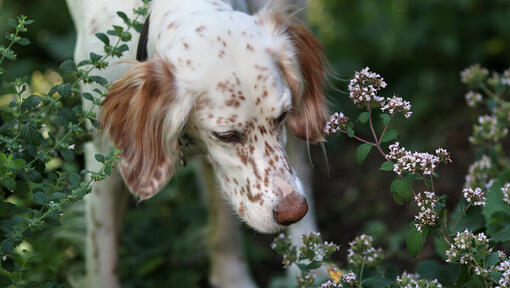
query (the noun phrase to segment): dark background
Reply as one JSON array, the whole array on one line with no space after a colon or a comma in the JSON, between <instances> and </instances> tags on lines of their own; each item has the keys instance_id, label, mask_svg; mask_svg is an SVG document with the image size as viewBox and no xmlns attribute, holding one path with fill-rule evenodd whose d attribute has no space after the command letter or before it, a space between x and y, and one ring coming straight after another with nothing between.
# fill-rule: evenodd
<instances>
[{"instance_id":1,"label":"dark background","mask_svg":"<svg viewBox=\"0 0 510 288\"><path fill-rule=\"evenodd\" d=\"M449 195L449 206L453 207L460 194L466 172L474 156L467 139L477 115L474 111L466 107L464 99L465 88L460 82L459 72L474 62L500 72L510 66L510 0L384 0L310 0L308 12L308 22L325 47L334 73L328 93L334 111L342 111L353 118L359 113L345 93L348 81L356 71L366 66L381 74L389 85L382 93L383 97L397 95L412 102L414 115L409 119L397 121L394 126L401 132L400 142L411 150L432 151L438 147L448 148L455 163L439 169L438 193ZM410 258L405 250L405 236L407 225L413 218L414 209L411 205L399 206L393 201L389 188L393 175L378 170L383 157L373 152L361 166L357 164L354 155L358 143L347 137L333 135L326 144L329 174L320 147L311 147L314 170L313 179L304 179L313 183L316 211L320 229L325 239L341 245L341 251L336 259L339 264L345 266L345 254L349 242L360 233L371 234L386 252L386 262L413 271L414 264L424 258L434 257L433 245L428 245L416 259ZM206 286L207 256L206 247L207 211L192 168L180 170L174 182L160 195L129 210L122 239L120 275L126 287L191 287ZM55 70L62 61L72 58L75 38L73 26L64 0L0 0L0 36L8 30L7 19L23 13L36 21L26 36L33 42L30 46L16 49L21 58L14 64L6 63L5 68L21 75ZM40 253L40 258L31 264L34 280L80 281L83 271L83 209L78 205L69 206L64 225L55 230L43 232L27 244ZM269 248L273 236L258 234L244 227L245 242L253 273L263 288L283 274L278 256ZM359 133L368 137L367 130Z\"/></svg>"}]
</instances>

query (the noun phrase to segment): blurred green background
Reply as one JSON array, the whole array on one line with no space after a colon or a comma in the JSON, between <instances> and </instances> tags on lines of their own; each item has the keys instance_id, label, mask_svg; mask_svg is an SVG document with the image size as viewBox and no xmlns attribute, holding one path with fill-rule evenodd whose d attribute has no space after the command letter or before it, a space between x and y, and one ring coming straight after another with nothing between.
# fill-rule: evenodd
<instances>
[{"instance_id":1,"label":"blurred green background","mask_svg":"<svg viewBox=\"0 0 510 288\"><path fill-rule=\"evenodd\" d=\"M467 140L476 117L475 113L467 108L464 101L465 88L460 83L460 71L475 62L498 72L510 67L510 0L308 0L308 23L325 46L332 68L331 83L328 94L334 111L342 111L354 118L358 112L345 93L348 81L356 70L368 66L383 76L389 85L383 92L384 96L397 95L412 102L414 114L410 119L395 123L402 135L399 141L411 149L430 151L440 146L451 151L454 164L440 169L439 192L449 195L449 204L452 208L460 193L468 167L473 159L473 153ZM127 214L122 238L120 275L126 287L207 287L207 254L206 250L207 210L191 168L181 170L172 184L155 198L132 207ZM313 178L304 180L314 187L315 207L320 229L326 240L340 244L342 249L336 261L343 263L348 242L362 232L371 234L387 252L388 262L411 271L418 259L410 259L404 249L406 223L412 219L413 207L395 205L389 190L391 175L378 170L382 158L373 152L360 168L353 155L357 145L351 138L336 136L328 139L326 146L329 169L319 147L312 147ZM32 81L39 81L35 71L55 70L63 60L72 58L75 38L73 25L64 0L0 0L0 36L6 32L8 19L22 13L35 20L27 36L33 45L16 49L21 58L13 65L7 62L5 68L21 75L33 75ZM83 208L74 204L65 215L63 226L32 237L29 243L39 254L32 268L34 280L49 280L71 283L80 280L83 270ZM263 288L283 274L279 259L269 248L273 236L257 234L243 226L245 245L255 279ZM420 257L433 257L433 245L428 245Z\"/></svg>"}]
</instances>

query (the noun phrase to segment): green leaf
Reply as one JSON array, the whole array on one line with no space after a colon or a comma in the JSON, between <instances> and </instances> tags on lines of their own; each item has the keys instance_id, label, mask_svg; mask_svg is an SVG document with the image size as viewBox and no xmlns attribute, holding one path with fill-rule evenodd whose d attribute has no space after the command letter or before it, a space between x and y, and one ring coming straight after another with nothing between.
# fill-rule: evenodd
<instances>
[{"instance_id":1,"label":"green leaf","mask_svg":"<svg viewBox=\"0 0 510 288\"><path fill-rule=\"evenodd\" d=\"M90 60L93 62L97 62L101 60L102 58L102 56L92 52L90 52Z\"/></svg>"},{"instance_id":2,"label":"green leaf","mask_svg":"<svg viewBox=\"0 0 510 288\"><path fill-rule=\"evenodd\" d=\"M412 194L412 182L408 179L402 179L398 178L400 179L395 179L392 183L390 188L392 192L398 194L399 198L400 198L407 201L411 200Z\"/></svg>"},{"instance_id":3,"label":"green leaf","mask_svg":"<svg viewBox=\"0 0 510 288\"><path fill-rule=\"evenodd\" d=\"M110 43L109 39L107 35L103 33L96 33L95 35L100 41L106 45L110 45Z\"/></svg>"},{"instance_id":4,"label":"green leaf","mask_svg":"<svg viewBox=\"0 0 510 288\"><path fill-rule=\"evenodd\" d=\"M486 257L485 264L485 268L487 268L496 265L499 259L499 253L497 252L493 252L488 256Z\"/></svg>"},{"instance_id":5,"label":"green leaf","mask_svg":"<svg viewBox=\"0 0 510 288\"><path fill-rule=\"evenodd\" d=\"M61 64L59 68L64 72L77 72L77 68L73 60L68 59Z\"/></svg>"},{"instance_id":6,"label":"green leaf","mask_svg":"<svg viewBox=\"0 0 510 288\"><path fill-rule=\"evenodd\" d=\"M384 114L380 114L379 117L383 120L383 124L386 125L391 121L391 118L389 114L383 113Z\"/></svg>"},{"instance_id":7,"label":"green leaf","mask_svg":"<svg viewBox=\"0 0 510 288\"><path fill-rule=\"evenodd\" d=\"M15 19L9 18L8 21L8 25L12 27L13 28L17 28L17 21Z\"/></svg>"},{"instance_id":8,"label":"green leaf","mask_svg":"<svg viewBox=\"0 0 510 288\"><path fill-rule=\"evenodd\" d=\"M42 100L40 96L36 95L32 95L27 98L23 100L21 107L22 111L26 112L32 108L36 107Z\"/></svg>"},{"instance_id":9,"label":"green leaf","mask_svg":"<svg viewBox=\"0 0 510 288\"><path fill-rule=\"evenodd\" d=\"M81 178L79 174L75 172L71 172L68 177L69 183L71 183L73 185L79 185L81 182ZM99 155L101 154L96 154Z\"/></svg>"},{"instance_id":10,"label":"green leaf","mask_svg":"<svg viewBox=\"0 0 510 288\"><path fill-rule=\"evenodd\" d=\"M359 164L361 164L365 159L371 150L373 145L369 143L364 143L359 146L356 151L356 157Z\"/></svg>"},{"instance_id":11,"label":"green leaf","mask_svg":"<svg viewBox=\"0 0 510 288\"><path fill-rule=\"evenodd\" d=\"M33 194L33 201L35 204L44 205L48 203L48 199L47 195L43 192L37 192Z\"/></svg>"},{"instance_id":12,"label":"green leaf","mask_svg":"<svg viewBox=\"0 0 510 288\"><path fill-rule=\"evenodd\" d=\"M100 76L89 76L90 79L95 82L101 85L102 86L106 86L108 83L108 81L104 78Z\"/></svg>"},{"instance_id":13,"label":"green leaf","mask_svg":"<svg viewBox=\"0 0 510 288\"><path fill-rule=\"evenodd\" d=\"M64 160L69 161L73 161L75 158L74 152L70 149L60 149L60 154Z\"/></svg>"},{"instance_id":14,"label":"green leaf","mask_svg":"<svg viewBox=\"0 0 510 288\"><path fill-rule=\"evenodd\" d=\"M370 115L369 112L363 112L361 113L360 113L358 117L358 121L363 124L367 123L368 120Z\"/></svg>"},{"instance_id":15,"label":"green leaf","mask_svg":"<svg viewBox=\"0 0 510 288\"><path fill-rule=\"evenodd\" d=\"M117 14L124 22L126 25L130 25L130 20L127 15L123 12L122 11L118 11Z\"/></svg>"},{"instance_id":16,"label":"green leaf","mask_svg":"<svg viewBox=\"0 0 510 288\"><path fill-rule=\"evenodd\" d=\"M6 257L6 259L1 261L1 267L8 272L11 273L14 271L15 265L15 264L12 258L10 257Z\"/></svg>"},{"instance_id":17,"label":"green leaf","mask_svg":"<svg viewBox=\"0 0 510 288\"><path fill-rule=\"evenodd\" d=\"M4 188L5 187L10 190L15 190L16 186L16 182L14 178L8 178L3 181Z\"/></svg>"},{"instance_id":18,"label":"green leaf","mask_svg":"<svg viewBox=\"0 0 510 288\"><path fill-rule=\"evenodd\" d=\"M394 166L394 163L391 161L386 161L384 162L383 162L380 168L380 170L385 171L392 171Z\"/></svg>"},{"instance_id":19,"label":"green leaf","mask_svg":"<svg viewBox=\"0 0 510 288\"><path fill-rule=\"evenodd\" d=\"M23 37L19 39L16 43L19 45L23 46L27 46L31 43L29 39Z\"/></svg>"},{"instance_id":20,"label":"green leaf","mask_svg":"<svg viewBox=\"0 0 510 288\"><path fill-rule=\"evenodd\" d=\"M400 205L403 205L403 200L397 193L393 193L393 198L396 203Z\"/></svg>"},{"instance_id":21,"label":"green leaf","mask_svg":"<svg viewBox=\"0 0 510 288\"><path fill-rule=\"evenodd\" d=\"M387 142L392 140L398 137L399 135L398 131L394 129L388 131L386 131L381 140L381 142Z\"/></svg>"},{"instance_id":22,"label":"green leaf","mask_svg":"<svg viewBox=\"0 0 510 288\"><path fill-rule=\"evenodd\" d=\"M467 285L468 287L473 288L485 288L484 281L482 277L478 275L474 274L473 274L470 280Z\"/></svg>"},{"instance_id":23,"label":"green leaf","mask_svg":"<svg viewBox=\"0 0 510 288\"><path fill-rule=\"evenodd\" d=\"M410 228L407 235L407 249L411 256L416 257L422 249L423 247L428 233L428 229L424 229L422 230L424 231L420 232L415 228L414 221L410 224Z\"/></svg>"},{"instance_id":24,"label":"green leaf","mask_svg":"<svg viewBox=\"0 0 510 288\"><path fill-rule=\"evenodd\" d=\"M41 183L43 180L42 176L37 170L33 169L32 168L29 172L28 170L27 176L31 182L32 181L34 183Z\"/></svg>"},{"instance_id":25,"label":"green leaf","mask_svg":"<svg viewBox=\"0 0 510 288\"><path fill-rule=\"evenodd\" d=\"M95 154L95 159L99 162L104 163L105 161L104 155L100 154Z\"/></svg>"}]
</instances>

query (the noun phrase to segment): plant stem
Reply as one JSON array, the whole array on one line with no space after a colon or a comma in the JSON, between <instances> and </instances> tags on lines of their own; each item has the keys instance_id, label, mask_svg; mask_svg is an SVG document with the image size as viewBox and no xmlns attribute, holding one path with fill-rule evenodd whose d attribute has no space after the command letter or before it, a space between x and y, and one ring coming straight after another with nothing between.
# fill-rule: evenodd
<instances>
[{"instance_id":1,"label":"plant stem","mask_svg":"<svg viewBox=\"0 0 510 288\"><path fill-rule=\"evenodd\" d=\"M455 222L453 228L452 226L452 230L456 230L455 229L460 220L466 213L469 208L470 208L471 204L472 203L468 203L468 204L463 210L459 216L457 218Z\"/></svg>"},{"instance_id":2,"label":"plant stem","mask_svg":"<svg viewBox=\"0 0 510 288\"><path fill-rule=\"evenodd\" d=\"M360 277L358 283L358 288L362 288L362 282L364 269L365 263L365 259L363 258L362 264L360 270Z\"/></svg>"},{"instance_id":3,"label":"plant stem","mask_svg":"<svg viewBox=\"0 0 510 288\"><path fill-rule=\"evenodd\" d=\"M372 110L370 106L368 106L369 118L369 124L373 137L374 137L375 145L383 157L387 160L386 154L385 154L380 145L380 141L378 138L373 125L372 116ZM382 135L381 138L382 140Z\"/></svg>"}]
</instances>

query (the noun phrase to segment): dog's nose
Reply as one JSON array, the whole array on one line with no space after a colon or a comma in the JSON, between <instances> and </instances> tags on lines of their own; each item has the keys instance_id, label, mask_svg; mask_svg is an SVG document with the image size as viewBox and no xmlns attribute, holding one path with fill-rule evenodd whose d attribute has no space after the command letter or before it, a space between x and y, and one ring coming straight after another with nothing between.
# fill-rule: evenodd
<instances>
[{"instance_id":1,"label":"dog's nose","mask_svg":"<svg viewBox=\"0 0 510 288\"><path fill-rule=\"evenodd\" d=\"M292 192L280 200L280 202L274 207L273 211L276 222L282 225L286 226L297 222L305 216L308 210L307 200L302 196L295 192Z\"/></svg>"}]
</instances>

